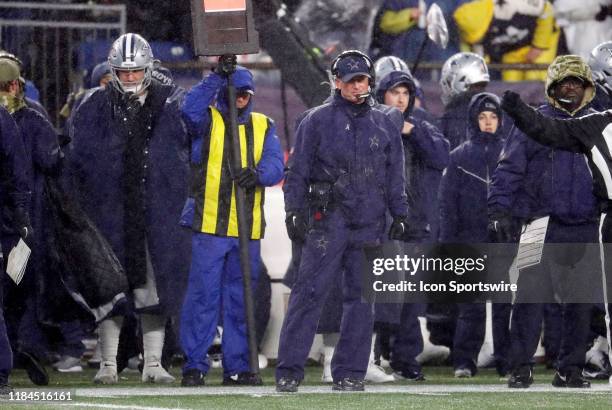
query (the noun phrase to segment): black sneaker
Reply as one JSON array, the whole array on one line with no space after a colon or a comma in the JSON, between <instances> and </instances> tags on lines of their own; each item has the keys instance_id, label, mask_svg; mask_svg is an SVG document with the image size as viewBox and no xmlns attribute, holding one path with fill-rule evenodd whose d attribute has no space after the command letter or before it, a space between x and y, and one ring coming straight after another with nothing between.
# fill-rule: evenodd
<instances>
[{"instance_id":1,"label":"black sneaker","mask_svg":"<svg viewBox=\"0 0 612 410\"><path fill-rule=\"evenodd\" d=\"M424 375L421 371L415 370L404 370L400 371L396 371L392 374L395 380L398 381L404 380L416 382L424 381L426 380Z\"/></svg>"},{"instance_id":2,"label":"black sneaker","mask_svg":"<svg viewBox=\"0 0 612 410\"><path fill-rule=\"evenodd\" d=\"M45 368L38 360L34 355L25 351L18 351L17 353L18 359L20 363L25 369L27 374L30 379L35 385L42 386L46 386L49 382L49 378L47 372Z\"/></svg>"},{"instance_id":3,"label":"black sneaker","mask_svg":"<svg viewBox=\"0 0 612 410\"><path fill-rule=\"evenodd\" d=\"M200 370L196 369L187 369L183 374L181 382L181 386L188 387L203 386L205 383L204 375Z\"/></svg>"},{"instance_id":4,"label":"black sneaker","mask_svg":"<svg viewBox=\"0 0 612 410\"><path fill-rule=\"evenodd\" d=\"M528 388L532 383L533 385L533 380L532 371L530 366L523 366L519 368L514 370L513 370L510 377L508 381L508 388Z\"/></svg>"},{"instance_id":5,"label":"black sneaker","mask_svg":"<svg viewBox=\"0 0 612 410\"><path fill-rule=\"evenodd\" d=\"M298 391L299 382L298 380L287 377L283 377L277 381L276 384L276 391L282 393L293 393Z\"/></svg>"},{"instance_id":6,"label":"black sneaker","mask_svg":"<svg viewBox=\"0 0 612 410\"><path fill-rule=\"evenodd\" d=\"M343 391L364 391L364 382L363 380L347 377L337 381L333 382L332 390Z\"/></svg>"},{"instance_id":7,"label":"black sneaker","mask_svg":"<svg viewBox=\"0 0 612 410\"><path fill-rule=\"evenodd\" d=\"M257 373L244 372L229 376L224 376L222 384L225 385L240 385L257 386L264 385L261 376Z\"/></svg>"},{"instance_id":8,"label":"black sneaker","mask_svg":"<svg viewBox=\"0 0 612 410\"><path fill-rule=\"evenodd\" d=\"M557 371L553 379L552 384L555 387L580 388L590 388L591 386L590 382L583 377L580 369L573 369L563 372Z\"/></svg>"},{"instance_id":9,"label":"black sneaker","mask_svg":"<svg viewBox=\"0 0 612 410\"><path fill-rule=\"evenodd\" d=\"M3 396L7 396L14 391L13 387L5 383L0 383L0 397Z\"/></svg>"}]
</instances>

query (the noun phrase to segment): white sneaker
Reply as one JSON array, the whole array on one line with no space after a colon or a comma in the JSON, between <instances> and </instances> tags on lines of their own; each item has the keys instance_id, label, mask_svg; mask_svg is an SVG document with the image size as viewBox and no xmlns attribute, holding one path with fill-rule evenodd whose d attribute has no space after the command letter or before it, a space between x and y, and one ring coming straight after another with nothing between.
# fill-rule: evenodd
<instances>
[{"instance_id":1,"label":"white sneaker","mask_svg":"<svg viewBox=\"0 0 612 410\"><path fill-rule=\"evenodd\" d=\"M381 357L380 360L380 366L386 369L390 368L390 362L388 360Z\"/></svg>"},{"instance_id":2,"label":"white sneaker","mask_svg":"<svg viewBox=\"0 0 612 410\"><path fill-rule=\"evenodd\" d=\"M471 370L467 368L459 368L454 370L454 377L457 378L470 378L473 376Z\"/></svg>"},{"instance_id":3,"label":"white sneaker","mask_svg":"<svg viewBox=\"0 0 612 410\"><path fill-rule=\"evenodd\" d=\"M612 387L612 376L610 376L609 381L610 386Z\"/></svg>"},{"instance_id":4,"label":"white sneaker","mask_svg":"<svg viewBox=\"0 0 612 410\"><path fill-rule=\"evenodd\" d=\"M416 356L416 360L419 364L423 364L431 361L442 362L446 360L450 354L450 350L448 347L440 345L434 345L429 342L424 344L424 349L420 354Z\"/></svg>"},{"instance_id":5,"label":"white sneaker","mask_svg":"<svg viewBox=\"0 0 612 410\"><path fill-rule=\"evenodd\" d=\"M148 364L143 367L142 382L159 383L173 383L176 379L171 375L162 367L160 363L159 362Z\"/></svg>"},{"instance_id":6,"label":"white sneaker","mask_svg":"<svg viewBox=\"0 0 612 410\"><path fill-rule=\"evenodd\" d=\"M268 367L268 360L266 356L260 353L259 355L258 353L258 361L259 369L264 369Z\"/></svg>"},{"instance_id":7,"label":"white sneaker","mask_svg":"<svg viewBox=\"0 0 612 410\"><path fill-rule=\"evenodd\" d=\"M436 345L432 344L430 340L430 333L427 329L427 323L426 318L422 317L418 317L420 327L423 340L423 350L420 354L416 356L416 360L419 364L423 364L431 361L442 362L446 360L450 354L450 350L447 346Z\"/></svg>"},{"instance_id":8,"label":"white sneaker","mask_svg":"<svg viewBox=\"0 0 612 410\"><path fill-rule=\"evenodd\" d=\"M116 364L112 363L105 362L100 364L100 368L94 378L94 383L99 384L114 384L118 382L117 371Z\"/></svg>"},{"instance_id":9,"label":"white sneaker","mask_svg":"<svg viewBox=\"0 0 612 410\"><path fill-rule=\"evenodd\" d=\"M83 370L81 363L80 358L70 356L66 355L63 355L60 360L52 365L53 369L59 372L65 373L74 372L82 372Z\"/></svg>"},{"instance_id":10,"label":"white sneaker","mask_svg":"<svg viewBox=\"0 0 612 410\"><path fill-rule=\"evenodd\" d=\"M370 362L368 366L367 371L365 377L365 381L373 383L384 383L396 381L393 375L387 374L382 367L377 365L372 362Z\"/></svg>"},{"instance_id":11,"label":"white sneaker","mask_svg":"<svg viewBox=\"0 0 612 410\"><path fill-rule=\"evenodd\" d=\"M600 370L607 370L607 358L605 354L600 350L593 348L586 352L586 358L585 363L590 364L594 366Z\"/></svg>"}]
</instances>

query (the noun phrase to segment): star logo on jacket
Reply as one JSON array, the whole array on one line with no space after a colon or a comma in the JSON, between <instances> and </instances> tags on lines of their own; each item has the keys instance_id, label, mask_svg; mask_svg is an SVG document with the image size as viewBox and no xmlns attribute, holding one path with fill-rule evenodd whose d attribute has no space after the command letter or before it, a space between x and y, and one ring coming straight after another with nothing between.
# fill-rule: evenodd
<instances>
[{"instance_id":1,"label":"star logo on jacket","mask_svg":"<svg viewBox=\"0 0 612 410\"><path fill-rule=\"evenodd\" d=\"M318 249L322 249L322 252L325 253L327 249L327 244L328 246L329 241L324 238L326 237L320 237L316 242L316 248Z\"/></svg>"},{"instance_id":2,"label":"star logo on jacket","mask_svg":"<svg viewBox=\"0 0 612 410\"><path fill-rule=\"evenodd\" d=\"M350 125L351 124L347 123L345 129L346 131L350 131Z\"/></svg>"},{"instance_id":3,"label":"star logo on jacket","mask_svg":"<svg viewBox=\"0 0 612 410\"><path fill-rule=\"evenodd\" d=\"M370 145L370 149L373 150L377 149L379 146L379 138L376 136L374 136L369 138Z\"/></svg>"}]
</instances>

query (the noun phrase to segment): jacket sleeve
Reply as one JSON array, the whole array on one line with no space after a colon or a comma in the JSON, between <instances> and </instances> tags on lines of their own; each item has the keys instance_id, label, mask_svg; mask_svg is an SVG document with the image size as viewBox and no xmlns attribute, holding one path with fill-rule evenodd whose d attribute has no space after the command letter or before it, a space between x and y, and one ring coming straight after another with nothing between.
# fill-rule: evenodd
<instances>
[{"instance_id":1,"label":"jacket sleeve","mask_svg":"<svg viewBox=\"0 0 612 410\"><path fill-rule=\"evenodd\" d=\"M384 34L397 35L414 27L419 21L411 18L412 8L418 7L416 5L411 7L408 2L401 0L392 0L386 2L383 6L385 9L381 15L379 27Z\"/></svg>"},{"instance_id":2,"label":"jacket sleeve","mask_svg":"<svg viewBox=\"0 0 612 410\"><path fill-rule=\"evenodd\" d=\"M491 0L475 0L466 2L457 7L453 13L453 17L459 30L460 37L463 42L472 45L480 42L487 32L494 15L494 2Z\"/></svg>"},{"instance_id":3,"label":"jacket sleeve","mask_svg":"<svg viewBox=\"0 0 612 410\"><path fill-rule=\"evenodd\" d=\"M187 92L184 98L181 108L182 115L190 134L197 136L202 135L204 131L209 125L211 120L208 108L213 102L218 92L225 84L225 79L213 72L211 73Z\"/></svg>"},{"instance_id":4,"label":"jacket sleeve","mask_svg":"<svg viewBox=\"0 0 612 410\"><path fill-rule=\"evenodd\" d=\"M298 126L296 134L296 140L293 151L288 161L288 166L283 187L286 212L303 210L307 207L306 196L310 179L311 168L318 148L318 136L315 121L312 120L313 111L308 116L303 119Z\"/></svg>"},{"instance_id":5,"label":"jacket sleeve","mask_svg":"<svg viewBox=\"0 0 612 410\"><path fill-rule=\"evenodd\" d=\"M425 121L416 120L414 129L410 135L406 137L412 144L420 160L427 166L439 170L443 170L449 163L449 155L450 145L442 133L434 126Z\"/></svg>"},{"instance_id":6,"label":"jacket sleeve","mask_svg":"<svg viewBox=\"0 0 612 410\"><path fill-rule=\"evenodd\" d=\"M29 166L26 162L26 153L23 141L17 125L9 113L4 108L0 107L0 141L1 147L0 158L0 162L2 169L2 178L10 197L13 206L25 209L29 209L31 198L31 189L28 176L30 171Z\"/></svg>"},{"instance_id":7,"label":"jacket sleeve","mask_svg":"<svg viewBox=\"0 0 612 410\"><path fill-rule=\"evenodd\" d=\"M439 195L440 216L439 225L440 230L439 237L440 241L444 243L454 243L457 236L458 222L458 206L457 202L458 194L458 170L452 154L448 166L444 171L440 182Z\"/></svg>"},{"instance_id":8,"label":"jacket sleeve","mask_svg":"<svg viewBox=\"0 0 612 410\"><path fill-rule=\"evenodd\" d=\"M45 173L51 173L56 170L62 156L57 135L53 127L48 120L38 113L33 111L34 116L31 127L35 134L32 139L34 144L33 157L35 167Z\"/></svg>"},{"instance_id":9,"label":"jacket sleeve","mask_svg":"<svg viewBox=\"0 0 612 410\"><path fill-rule=\"evenodd\" d=\"M556 26L553 7L550 2L546 1L543 12L537 20L534 35L532 41L532 46L544 50L555 46L554 42L557 38L555 34L558 29Z\"/></svg>"},{"instance_id":10,"label":"jacket sleeve","mask_svg":"<svg viewBox=\"0 0 612 410\"><path fill-rule=\"evenodd\" d=\"M265 136L263 150L261 158L257 165L258 182L262 185L267 186L273 186L282 180L283 176L283 155L279 139L276 134L276 129L274 123L269 119L269 126Z\"/></svg>"},{"instance_id":11,"label":"jacket sleeve","mask_svg":"<svg viewBox=\"0 0 612 410\"><path fill-rule=\"evenodd\" d=\"M508 213L511 209L514 201L514 195L522 182L527 168L527 137L515 128L506 142L499 159L498 165L493 174L491 185L488 198L488 206L489 214L500 212Z\"/></svg>"},{"instance_id":12,"label":"jacket sleeve","mask_svg":"<svg viewBox=\"0 0 612 410\"><path fill-rule=\"evenodd\" d=\"M394 217L406 217L408 214L408 206L407 197L405 189L406 184L405 179L405 160L403 147L400 133L390 119L387 116L386 126L389 131L391 141L388 154L386 167L387 183L386 191L388 195L388 205L390 213Z\"/></svg>"},{"instance_id":13,"label":"jacket sleeve","mask_svg":"<svg viewBox=\"0 0 612 410\"><path fill-rule=\"evenodd\" d=\"M518 100L513 108L508 114L513 118L515 126L531 138L544 145L576 152L587 152L593 147L595 138L600 138L603 131L612 121L612 110L572 119L554 119L543 115L533 108L525 104L522 100Z\"/></svg>"}]
</instances>

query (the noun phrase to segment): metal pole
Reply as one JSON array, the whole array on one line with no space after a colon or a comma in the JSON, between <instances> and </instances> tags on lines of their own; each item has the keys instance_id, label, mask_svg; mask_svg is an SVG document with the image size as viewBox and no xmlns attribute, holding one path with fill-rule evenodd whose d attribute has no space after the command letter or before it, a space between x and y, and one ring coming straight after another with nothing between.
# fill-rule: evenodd
<instances>
[{"instance_id":1,"label":"metal pole","mask_svg":"<svg viewBox=\"0 0 612 410\"><path fill-rule=\"evenodd\" d=\"M249 249L250 235L248 228L246 214L246 199L244 189L234 182L234 189L236 200L236 209L240 250L240 263L242 272L245 310L247 329L249 352L249 362L251 374L259 374L258 354L255 329L254 302L252 293L251 276L251 271ZM228 105L229 105L231 151L232 155L232 171L234 175L242 169L240 143L238 130L236 102L236 91L232 81L233 74L227 74Z\"/></svg>"},{"instance_id":2,"label":"metal pole","mask_svg":"<svg viewBox=\"0 0 612 410\"><path fill-rule=\"evenodd\" d=\"M429 40L429 38L425 32L425 36L421 44L414 63L411 71L413 76L416 78L416 71L422 58L423 54L424 51Z\"/></svg>"}]
</instances>

